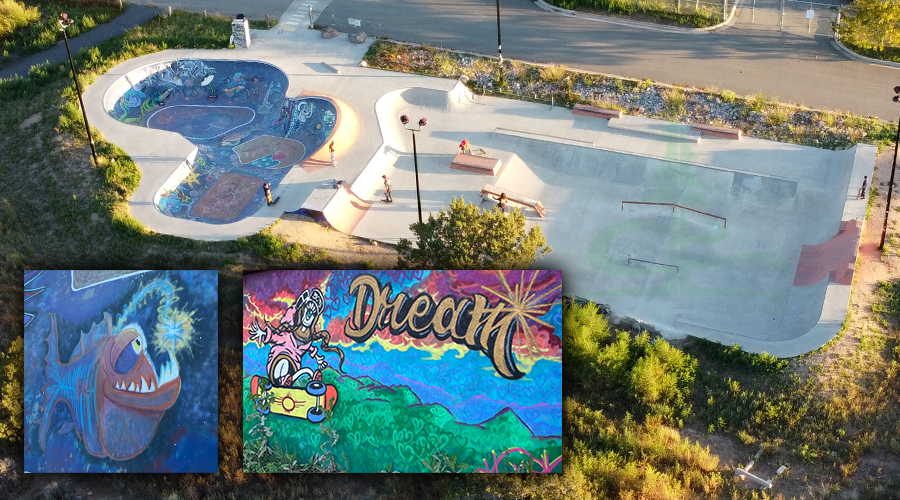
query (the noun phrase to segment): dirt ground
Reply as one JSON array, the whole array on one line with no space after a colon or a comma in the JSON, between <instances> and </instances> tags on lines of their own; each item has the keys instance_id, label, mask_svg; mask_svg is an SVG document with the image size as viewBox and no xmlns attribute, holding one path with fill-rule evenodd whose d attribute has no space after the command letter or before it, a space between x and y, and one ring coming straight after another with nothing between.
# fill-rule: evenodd
<instances>
[{"instance_id":1,"label":"dirt ground","mask_svg":"<svg viewBox=\"0 0 900 500\"><path fill-rule=\"evenodd\" d=\"M326 250L329 256L342 263L349 264L367 264L374 269L393 269L397 262L397 253L391 245L386 245L348 235L331 228L309 217L293 214L285 214L275 225L271 230L277 235L284 237L286 241L300 243L308 246L313 251Z\"/></svg>"}]
</instances>

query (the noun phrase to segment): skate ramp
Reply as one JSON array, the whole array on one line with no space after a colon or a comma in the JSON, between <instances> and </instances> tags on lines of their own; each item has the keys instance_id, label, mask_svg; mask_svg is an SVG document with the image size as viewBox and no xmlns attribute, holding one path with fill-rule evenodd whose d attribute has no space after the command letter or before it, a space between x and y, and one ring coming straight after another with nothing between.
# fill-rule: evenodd
<instances>
[{"instance_id":1,"label":"skate ramp","mask_svg":"<svg viewBox=\"0 0 900 500\"><path fill-rule=\"evenodd\" d=\"M402 104L433 110L440 112L455 112L460 111L468 105L472 100L471 92L461 82L457 82L453 89L449 91L417 87L400 90L398 96Z\"/></svg>"},{"instance_id":2,"label":"skate ramp","mask_svg":"<svg viewBox=\"0 0 900 500\"><path fill-rule=\"evenodd\" d=\"M842 222L841 227L837 235L822 243L813 245L803 245L793 284L795 286L807 286L815 284L828 277L830 282L848 285L852 283L858 249L864 221L856 219Z\"/></svg>"},{"instance_id":3,"label":"skate ramp","mask_svg":"<svg viewBox=\"0 0 900 500\"><path fill-rule=\"evenodd\" d=\"M372 204L362 199L353 192L346 184L342 184L336 191L334 195L325 207L323 211L323 215L327 222L337 230L348 234L352 234L356 227L366 214Z\"/></svg>"}]
</instances>

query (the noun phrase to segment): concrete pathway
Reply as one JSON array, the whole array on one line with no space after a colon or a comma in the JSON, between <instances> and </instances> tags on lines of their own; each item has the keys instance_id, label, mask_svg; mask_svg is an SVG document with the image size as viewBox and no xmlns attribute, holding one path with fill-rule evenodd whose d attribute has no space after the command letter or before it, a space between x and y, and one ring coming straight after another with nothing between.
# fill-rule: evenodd
<instances>
[{"instance_id":1,"label":"concrete pathway","mask_svg":"<svg viewBox=\"0 0 900 500\"><path fill-rule=\"evenodd\" d=\"M83 49L92 47L109 39L123 34L128 30L147 22L162 11L158 8L147 6L129 4L125 11L110 22L99 25L90 31L69 40L69 44L73 55ZM9 78L16 75L26 77L31 67L49 62L58 63L67 61L68 56L64 42L60 33L58 45L48 50L30 55L16 63L0 68L0 78Z\"/></svg>"},{"instance_id":2,"label":"concrete pathway","mask_svg":"<svg viewBox=\"0 0 900 500\"><path fill-rule=\"evenodd\" d=\"M729 140L697 136L688 126L636 117L607 121L574 115L568 109L473 95L455 82L357 67L369 44L350 44L345 36L323 41L319 32L288 22L308 9L296 0L273 30L254 33L250 50L172 50L127 61L101 77L84 93L92 124L135 158L145 175L131 202L132 214L154 231L207 240L229 239L253 233L275 222L282 213L305 207L338 214L350 210L345 188L333 189L339 180L371 207L361 213L350 231L361 237L390 242L412 235L408 225L417 220L415 181L410 136L397 119L401 113L430 122L417 136L422 205L426 212L448 207L454 196L477 202L485 184L541 201L548 211L545 218L526 208L529 225L540 225L554 251L540 266L564 270L565 293L608 304L616 314L642 319L672 338L688 334L789 357L820 347L837 333L846 313L851 288L826 279L807 287L792 286L803 246L823 243L836 235L843 221L864 217L865 202L854 197L863 175L872 175L875 150L864 145L845 151L829 151L756 139ZM283 201L232 224L214 225L163 216L153 202L163 182L188 173L181 164L195 146L176 134L121 124L103 110L117 99L106 91L124 76L142 74L161 61L187 58L260 60L279 66L289 77L288 97L305 91L325 93L345 101L358 115L360 132L355 144L341 144L338 166L309 171L294 167L275 192ZM463 138L507 166L495 176L449 169L449 164ZM393 179L394 204L382 203L381 174ZM629 204L625 201L676 203L717 217L671 207ZM488 210L495 202L488 200L481 205Z\"/></svg>"}]
</instances>

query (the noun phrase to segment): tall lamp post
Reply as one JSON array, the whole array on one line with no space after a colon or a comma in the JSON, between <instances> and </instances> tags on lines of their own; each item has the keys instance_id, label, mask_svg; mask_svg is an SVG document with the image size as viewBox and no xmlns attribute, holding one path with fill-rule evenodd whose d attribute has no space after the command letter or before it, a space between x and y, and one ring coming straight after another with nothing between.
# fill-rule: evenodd
<instances>
[{"instance_id":1,"label":"tall lamp post","mask_svg":"<svg viewBox=\"0 0 900 500\"><path fill-rule=\"evenodd\" d=\"M413 152L414 156L414 162L416 186L419 223L423 224L422 213L419 179L417 160L416 139L416 132L419 132L427 123L427 118L421 118L418 123L418 128L412 128L408 127L409 121L408 115L400 115L400 121L406 130L412 131Z\"/></svg>"},{"instance_id":2,"label":"tall lamp post","mask_svg":"<svg viewBox=\"0 0 900 500\"><path fill-rule=\"evenodd\" d=\"M889 213L892 196L892 190L894 183L894 177L897 161L898 145L900 145L900 121L898 121L898 130L895 142L895 150L890 179L887 198L885 214L884 219L883 228L879 250L883 250L884 248ZM896 95L892 98L894 102L900 102L900 86L895 86L894 91Z\"/></svg>"},{"instance_id":3,"label":"tall lamp post","mask_svg":"<svg viewBox=\"0 0 900 500\"><path fill-rule=\"evenodd\" d=\"M83 115L87 135L90 144L93 160L95 165L99 165L96 151L84 105L82 98L82 94L78 80L76 71L68 42L66 30L74 21L68 17L66 13L61 13L59 17L59 30L63 33L75 85L77 94Z\"/></svg>"},{"instance_id":4,"label":"tall lamp post","mask_svg":"<svg viewBox=\"0 0 900 500\"><path fill-rule=\"evenodd\" d=\"M503 62L502 49L501 34L500 11L500 0L496 0L497 19L498 37L498 50L500 69L500 79L502 82L502 72Z\"/></svg>"}]
</instances>

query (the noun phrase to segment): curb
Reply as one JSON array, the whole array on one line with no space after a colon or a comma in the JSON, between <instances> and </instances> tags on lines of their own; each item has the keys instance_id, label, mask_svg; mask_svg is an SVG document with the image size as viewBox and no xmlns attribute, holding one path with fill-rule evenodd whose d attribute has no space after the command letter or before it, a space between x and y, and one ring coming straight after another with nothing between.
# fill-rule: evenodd
<instances>
[{"instance_id":1,"label":"curb","mask_svg":"<svg viewBox=\"0 0 900 500\"><path fill-rule=\"evenodd\" d=\"M718 24L704 28L682 28L675 26L659 25L642 21L635 21L594 14L587 14L565 9L548 4L543 0L535 0L535 4L543 10L560 15L564 15L581 19L620 25L649 30L685 34L709 34L722 27L729 26L733 24L737 6L740 0L734 2L728 18L724 21Z\"/></svg>"},{"instance_id":2,"label":"curb","mask_svg":"<svg viewBox=\"0 0 900 500\"><path fill-rule=\"evenodd\" d=\"M865 63L887 67L900 68L900 63L879 60L858 54L854 52L843 44L836 38L831 40L832 46L840 52L843 52L847 57Z\"/></svg>"}]
</instances>

